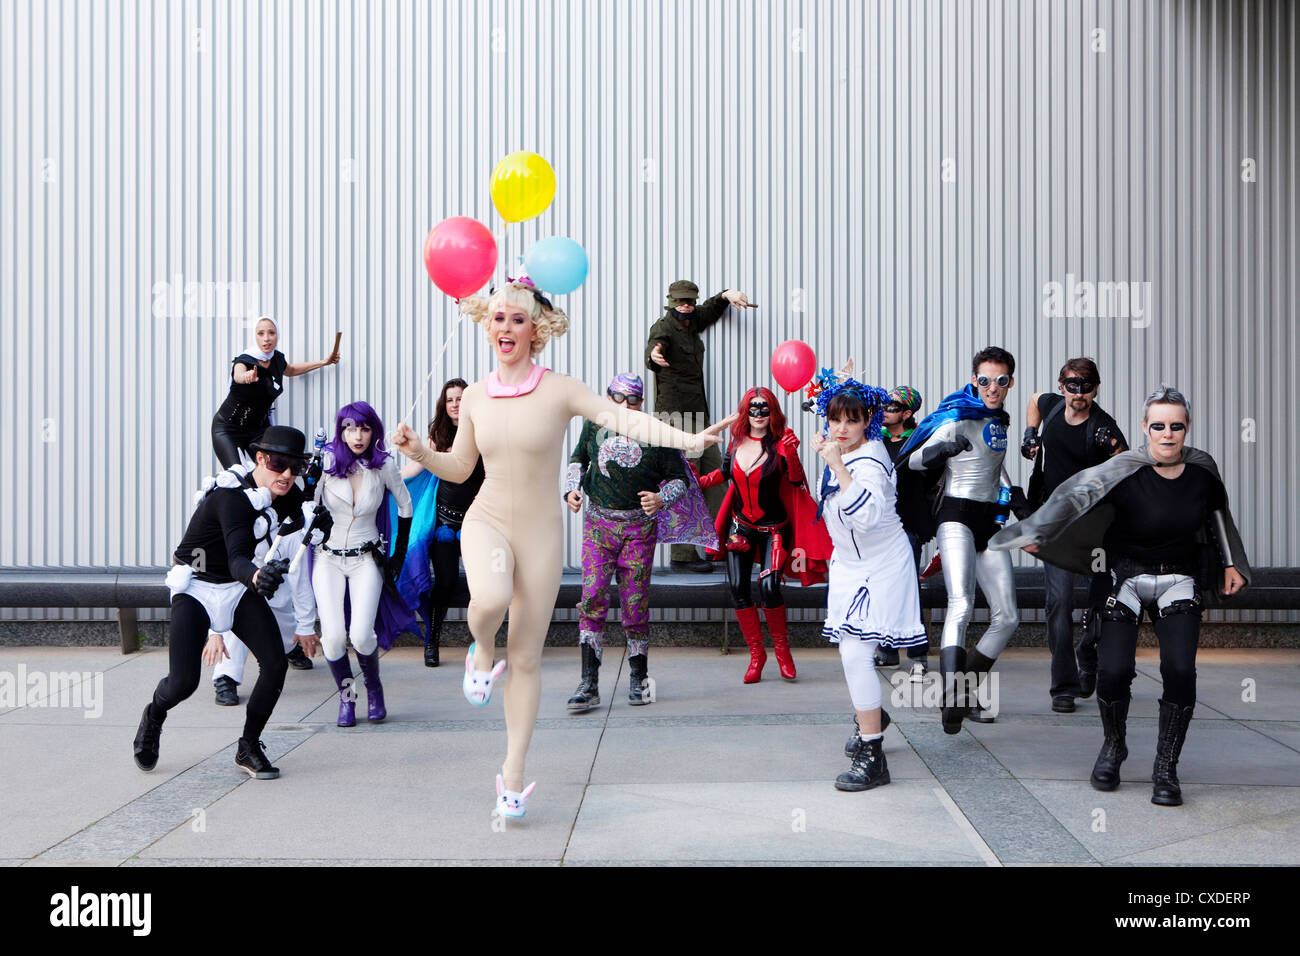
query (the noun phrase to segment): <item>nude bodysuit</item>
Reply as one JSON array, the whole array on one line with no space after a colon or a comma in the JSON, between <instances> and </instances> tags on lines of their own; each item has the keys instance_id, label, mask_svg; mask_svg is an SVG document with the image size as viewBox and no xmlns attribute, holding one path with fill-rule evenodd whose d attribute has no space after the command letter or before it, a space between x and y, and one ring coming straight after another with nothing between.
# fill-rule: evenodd
<instances>
[{"instance_id":1,"label":"nude bodysuit","mask_svg":"<svg viewBox=\"0 0 1300 956\"><path fill-rule=\"evenodd\" d=\"M426 449L418 461L441 479L463 483L481 454L486 477L462 525L461 544L469 591L468 624L475 641L475 670L491 670L495 635L509 609L504 707L507 726L507 754L502 770L506 789L523 789L524 762L538 710L540 691L540 659L562 576L563 510L559 488L566 428L573 417L584 417L603 427L646 443L690 451L699 444L695 436L667 426L657 419L602 398L575 379L546 370L532 392L512 397L489 397L483 381L472 384L463 392L459 428L450 452L441 453Z\"/></svg>"}]
</instances>

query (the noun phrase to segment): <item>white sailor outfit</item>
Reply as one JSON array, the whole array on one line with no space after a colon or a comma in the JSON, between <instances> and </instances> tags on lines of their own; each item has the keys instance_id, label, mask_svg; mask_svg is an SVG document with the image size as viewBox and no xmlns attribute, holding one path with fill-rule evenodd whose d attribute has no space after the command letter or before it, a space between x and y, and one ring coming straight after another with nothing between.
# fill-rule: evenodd
<instances>
[{"instance_id":1,"label":"white sailor outfit","mask_svg":"<svg viewBox=\"0 0 1300 956\"><path fill-rule=\"evenodd\" d=\"M874 437L850 453L843 463L854 481L848 488L839 488L829 467L824 468L820 490L822 516L834 545L828 579L828 611L822 635L834 644L846 639L878 641L882 647L908 647L927 643L927 636L921 620L918 583L911 549L896 509L896 476L887 451L880 440Z\"/></svg>"}]
</instances>

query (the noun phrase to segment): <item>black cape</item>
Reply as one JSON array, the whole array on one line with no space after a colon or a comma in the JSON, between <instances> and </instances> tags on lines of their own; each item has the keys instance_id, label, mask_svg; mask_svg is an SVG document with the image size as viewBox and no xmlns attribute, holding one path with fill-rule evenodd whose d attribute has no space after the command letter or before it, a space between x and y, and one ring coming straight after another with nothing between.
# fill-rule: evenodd
<instances>
[{"instance_id":1,"label":"black cape","mask_svg":"<svg viewBox=\"0 0 1300 956\"><path fill-rule=\"evenodd\" d=\"M1038 546L1036 557L1052 565L1083 575L1091 575L1106 532L1114 518L1114 507L1101 501L1118 484L1143 467L1156 464L1146 444L1140 448L1121 453L1096 466L1080 471L1057 487L1043 506L1027 518L1003 529L990 540L989 548L996 550L1010 550L1030 545ZM1253 573L1225 496L1224 517L1233 564L1249 586ZM1208 453L1185 445L1182 460L1186 464L1204 468L1222 485L1216 462ZM1217 604L1223 601L1218 586L1207 590L1205 604ZM1203 528L1198 534L1198 542L1205 543L1210 540L1208 530Z\"/></svg>"}]
</instances>

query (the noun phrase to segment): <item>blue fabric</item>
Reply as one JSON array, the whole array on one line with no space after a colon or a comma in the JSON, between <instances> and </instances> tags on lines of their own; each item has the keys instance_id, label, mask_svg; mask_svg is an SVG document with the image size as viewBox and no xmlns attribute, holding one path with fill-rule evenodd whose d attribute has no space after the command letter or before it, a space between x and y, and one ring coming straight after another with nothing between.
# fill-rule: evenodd
<instances>
[{"instance_id":1,"label":"blue fabric","mask_svg":"<svg viewBox=\"0 0 1300 956\"><path fill-rule=\"evenodd\" d=\"M420 606L421 598L432 589L432 577L428 553L429 544L435 533L438 478L428 471L423 469L418 475L404 480L412 499L413 515L405 560L397 582L397 591L411 609ZM390 494L388 504L389 521L395 524L397 519L397 505ZM390 554L396 543L390 542Z\"/></svg>"},{"instance_id":2,"label":"blue fabric","mask_svg":"<svg viewBox=\"0 0 1300 956\"><path fill-rule=\"evenodd\" d=\"M974 385L968 384L961 390L945 397L932 413L922 420L899 452L896 467L902 467L903 460L913 451L922 446L941 426L950 422L986 418L1001 418L1002 410L988 408L979 397Z\"/></svg>"}]
</instances>

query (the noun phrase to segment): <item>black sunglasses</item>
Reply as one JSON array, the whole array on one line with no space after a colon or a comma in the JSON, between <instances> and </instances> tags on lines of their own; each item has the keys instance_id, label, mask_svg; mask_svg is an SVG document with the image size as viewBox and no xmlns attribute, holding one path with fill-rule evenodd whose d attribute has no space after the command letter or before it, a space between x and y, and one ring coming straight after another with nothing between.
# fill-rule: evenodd
<instances>
[{"instance_id":1,"label":"black sunglasses","mask_svg":"<svg viewBox=\"0 0 1300 956\"><path fill-rule=\"evenodd\" d=\"M608 394L611 400L617 403L625 403L629 405L640 405L643 401L643 396L627 394L619 391L609 391Z\"/></svg>"},{"instance_id":2,"label":"black sunglasses","mask_svg":"<svg viewBox=\"0 0 1300 956\"><path fill-rule=\"evenodd\" d=\"M1063 384L1067 392L1074 394L1087 394L1093 392L1099 383L1084 378L1072 377L1063 380Z\"/></svg>"},{"instance_id":3,"label":"black sunglasses","mask_svg":"<svg viewBox=\"0 0 1300 956\"><path fill-rule=\"evenodd\" d=\"M893 413L900 413L907 410L906 406L896 403L890 403L883 406L883 411Z\"/></svg>"},{"instance_id":4,"label":"black sunglasses","mask_svg":"<svg viewBox=\"0 0 1300 956\"><path fill-rule=\"evenodd\" d=\"M1173 422L1168 425L1170 432L1181 432L1185 430L1187 426L1182 422ZM1154 432L1164 432L1166 425L1162 422L1149 423L1149 429Z\"/></svg>"},{"instance_id":5,"label":"black sunglasses","mask_svg":"<svg viewBox=\"0 0 1300 956\"><path fill-rule=\"evenodd\" d=\"M1010 376L1004 373L993 379L986 375L978 375L976 380L979 387L984 388L988 387L991 383L996 384L1000 388L1005 388L1009 386L1010 382Z\"/></svg>"},{"instance_id":6,"label":"black sunglasses","mask_svg":"<svg viewBox=\"0 0 1300 956\"><path fill-rule=\"evenodd\" d=\"M298 476L304 474L310 464L308 460L280 454L269 454L267 467L274 474L280 474L289 469L293 475Z\"/></svg>"},{"instance_id":7,"label":"black sunglasses","mask_svg":"<svg viewBox=\"0 0 1300 956\"><path fill-rule=\"evenodd\" d=\"M766 403L752 403L749 407L749 417L753 418L770 416L770 406Z\"/></svg>"}]
</instances>

